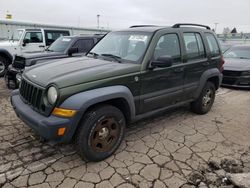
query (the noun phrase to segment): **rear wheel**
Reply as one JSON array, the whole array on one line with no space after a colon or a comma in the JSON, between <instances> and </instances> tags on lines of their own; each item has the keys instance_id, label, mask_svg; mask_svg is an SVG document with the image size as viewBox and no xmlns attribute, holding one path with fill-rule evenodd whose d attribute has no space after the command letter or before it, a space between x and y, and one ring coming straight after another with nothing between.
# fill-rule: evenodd
<instances>
[{"instance_id":1,"label":"rear wheel","mask_svg":"<svg viewBox=\"0 0 250 188\"><path fill-rule=\"evenodd\" d=\"M195 101L191 103L191 110L196 113L199 114L205 114L209 112L214 102L215 98L215 90L216 92L215 85L213 83L208 81L205 85L198 99Z\"/></svg>"},{"instance_id":2,"label":"rear wheel","mask_svg":"<svg viewBox=\"0 0 250 188\"><path fill-rule=\"evenodd\" d=\"M0 57L0 77L4 76L7 70L8 66L8 62L7 62L6 58L2 57Z\"/></svg>"},{"instance_id":3,"label":"rear wheel","mask_svg":"<svg viewBox=\"0 0 250 188\"><path fill-rule=\"evenodd\" d=\"M82 121L76 137L76 146L79 153L81 157L87 160L92 161L100 161L112 155L120 145L124 135L126 122L123 114L118 108L108 105L100 106L93 109L88 112L87 113Z\"/></svg>"}]
</instances>

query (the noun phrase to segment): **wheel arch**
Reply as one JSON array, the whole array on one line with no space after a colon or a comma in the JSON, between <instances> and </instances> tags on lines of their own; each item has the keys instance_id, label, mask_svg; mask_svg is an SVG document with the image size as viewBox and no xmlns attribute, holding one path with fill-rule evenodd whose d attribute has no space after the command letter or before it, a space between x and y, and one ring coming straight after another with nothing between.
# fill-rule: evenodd
<instances>
[{"instance_id":1,"label":"wheel arch","mask_svg":"<svg viewBox=\"0 0 250 188\"><path fill-rule=\"evenodd\" d=\"M74 109L78 111L77 115L74 119L75 123L75 125L72 129L71 139L74 136L76 131L79 126L82 119L86 113L88 111L94 108L99 105L103 105L105 104L114 106L120 110L121 110L124 115L126 119L126 122L129 123L135 116L135 109L134 98L131 92L128 87L122 86L109 86L111 87L107 87L96 89L91 90L76 94L70 97L63 102L59 107L61 108L70 109Z\"/></svg>"},{"instance_id":2,"label":"wheel arch","mask_svg":"<svg viewBox=\"0 0 250 188\"><path fill-rule=\"evenodd\" d=\"M201 92L207 81L209 81L215 84L216 90L220 87L222 79L222 74L217 68L213 68L213 69L206 70L202 75L200 80L198 88L198 92L196 92L196 96L194 97L198 98Z\"/></svg>"}]
</instances>

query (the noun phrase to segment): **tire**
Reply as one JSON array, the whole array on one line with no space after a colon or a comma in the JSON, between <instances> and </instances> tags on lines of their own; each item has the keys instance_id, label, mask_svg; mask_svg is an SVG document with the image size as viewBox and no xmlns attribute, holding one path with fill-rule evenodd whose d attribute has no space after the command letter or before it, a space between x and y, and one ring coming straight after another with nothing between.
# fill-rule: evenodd
<instances>
[{"instance_id":1,"label":"tire","mask_svg":"<svg viewBox=\"0 0 250 188\"><path fill-rule=\"evenodd\" d=\"M6 58L0 56L0 77L4 76L7 71L8 65L8 60L7 62Z\"/></svg>"},{"instance_id":2,"label":"tire","mask_svg":"<svg viewBox=\"0 0 250 188\"><path fill-rule=\"evenodd\" d=\"M113 106L107 105L102 106L98 106L87 112L80 124L77 131L76 140L76 148L79 154L84 160L91 161L100 161L105 159L112 155L120 145L123 139L126 125L126 121L124 116L122 112L117 108Z\"/></svg>"},{"instance_id":3,"label":"tire","mask_svg":"<svg viewBox=\"0 0 250 188\"><path fill-rule=\"evenodd\" d=\"M215 98L215 90L216 92L215 86L212 82L208 81L205 85L198 99L195 101L191 103L191 109L194 113L202 115L208 113L210 110L214 102Z\"/></svg>"}]
</instances>

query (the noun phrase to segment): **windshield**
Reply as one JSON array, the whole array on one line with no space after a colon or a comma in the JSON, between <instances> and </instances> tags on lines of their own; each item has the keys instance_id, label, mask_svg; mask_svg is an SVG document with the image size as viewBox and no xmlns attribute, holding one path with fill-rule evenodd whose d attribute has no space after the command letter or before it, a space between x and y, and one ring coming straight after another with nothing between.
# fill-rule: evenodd
<instances>
[{"instance_id":1,"label":"windshield","mask_svg":"<svg viewBox=\"0 0 250 188\"><path fill-rule=\"evenodd\" d=\"M143 55L145 51L150 39L152 34L151 33L141 32L111 32L104 37L90 52L89 54L95 55L96 57L101 55L101 56L118 59L121 61L134 62L139 62Z\"/></svg>"},{"instance_id":2,"label":"windshield","mask_svg":"<svg viewBox=\"0 0 250 188\"><path fill-rule=\"evenodd\" d=\"M62 37L58 38L55 42L54 41L51 45L47 50L49 51L58 52L63 52L68 48L71 43L72 39L69 37Z\"/></svg>"},{"instance_id":3,"label":"windshield","mask_svg":"<svg viewBox=\"0 0 250 188\"><path fill-rule=\"evenodd\" d=\"M22 30L17 30L17 31L13 33L12 39L18 41L20 40L24 31Z\"/></svg>"},{"instance_id":4,"label":"windshield","mask_svg":"<svg viewBox=\"0 0 250 188\"><path fill-rule=\"evenodd\" d=\"M250 59L250 46L236 46L229 49L229 50L225 52L224 57L226 58L230 58L245 59Z\"/></svg>"}]
</instances>

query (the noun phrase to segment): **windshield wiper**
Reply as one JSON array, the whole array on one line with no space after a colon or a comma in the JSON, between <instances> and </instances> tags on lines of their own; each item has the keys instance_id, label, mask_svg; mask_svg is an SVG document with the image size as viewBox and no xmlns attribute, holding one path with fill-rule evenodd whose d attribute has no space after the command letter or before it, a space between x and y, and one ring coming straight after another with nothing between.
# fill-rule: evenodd
<instances>
[{"instance_id":1,"label":"windshield wiper","mask_svg":"<svg viewBox=\"0 0 250 188\"><path fill-rule=\"evenodd\" d=\"M110 57L114 59L118 62L121 63L121 57L111 54L101 54L101 55L106 57Z\"/></svg>"},{"instance_id":2,"label":"windshield wiper","mask_svg":"<svg viewBox=\"0 0 250 188\"><path fill-rule=\"evenodd\" d=\"M244 57L238 57L241 59L250 59L250 58Z\"/></svg>"}]
</instances>

